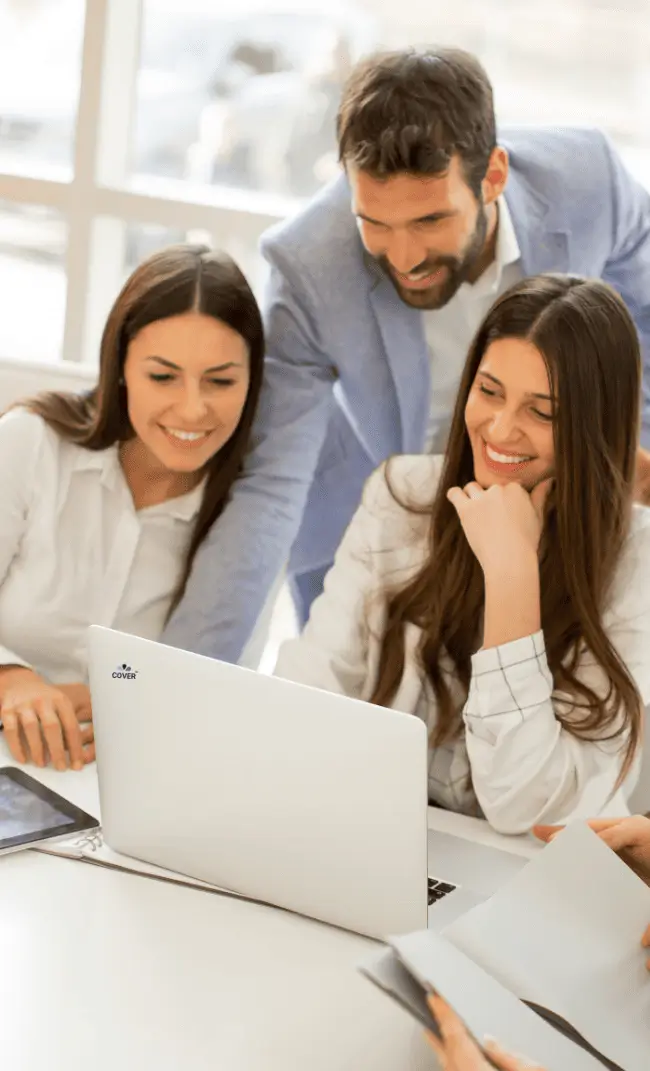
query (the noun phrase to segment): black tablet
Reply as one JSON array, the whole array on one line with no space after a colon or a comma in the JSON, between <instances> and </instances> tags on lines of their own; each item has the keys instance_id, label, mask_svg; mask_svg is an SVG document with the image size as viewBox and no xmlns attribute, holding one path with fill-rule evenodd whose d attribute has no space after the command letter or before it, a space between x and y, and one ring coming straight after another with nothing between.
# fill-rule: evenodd
<instances>
[{"instance_id":1,"label":"black tablet","mask_svg":"<svg viewBox=\"0 0 650 1071\"><path fill-rule=\"evenodd\" d=\"M5 767L0 769L0 854L31 847L56 838L67 838L81 831L91 830L99 827L98 820L87 814L62 797L45 786L19 768Z\"/></svg>"}]
</instances>

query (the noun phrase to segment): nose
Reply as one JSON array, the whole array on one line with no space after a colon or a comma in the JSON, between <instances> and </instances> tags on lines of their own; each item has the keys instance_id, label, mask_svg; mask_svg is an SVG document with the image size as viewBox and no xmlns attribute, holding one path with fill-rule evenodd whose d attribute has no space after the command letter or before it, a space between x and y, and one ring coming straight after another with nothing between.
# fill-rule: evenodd
<instances>
[{"instance_id":1,"label":"nose","mask_svg":"<svg viewBox=\"0 0 650 1071\"><path fill-rule=\"evenodd\" d=\"M428 252L425 244L407 231L394 231L391 236L385 254L392 267L401 273L408 274L428 259Z\"/></svg>"},{"instance_id":2,"label":"nose","mask_svg":"<svg viewBox=\"0 0 650 1071\"><path fill-rule=\"evenodd\" d=\"M516 411L509 409L504 405L501 409L493 414L487 426L489 440L493 445L510 443L515 442L520 438L520 430L518 426Z\"/></svg>"},{"instance_id":3,"label":"nose","mask_svg":"<svg viewBox=\"0 0 650 1071\"><path fill-rule=\"evenodd\" d=\"M177 401L176 408L179 416L189 427L201 421L209 410L209 405L199 383L188 382L183 385L181 397Z\"/></svg>"}]
</instances>

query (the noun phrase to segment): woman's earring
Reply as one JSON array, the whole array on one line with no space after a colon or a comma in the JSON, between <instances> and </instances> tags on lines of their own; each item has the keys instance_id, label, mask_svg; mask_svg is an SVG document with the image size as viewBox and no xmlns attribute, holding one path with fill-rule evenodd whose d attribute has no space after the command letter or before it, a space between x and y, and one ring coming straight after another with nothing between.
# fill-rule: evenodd
<instances>
[{"instance_id":1,"label":"woman's earring","mask_svg":"<svg viewBox=\"0 0 650 1071\"><path fill-rule=\"evenodd\" d=\"M119 386L124 386L125 384L125 380L123 376L122 375L119 379Z\"/></svg>"}]
</instances>

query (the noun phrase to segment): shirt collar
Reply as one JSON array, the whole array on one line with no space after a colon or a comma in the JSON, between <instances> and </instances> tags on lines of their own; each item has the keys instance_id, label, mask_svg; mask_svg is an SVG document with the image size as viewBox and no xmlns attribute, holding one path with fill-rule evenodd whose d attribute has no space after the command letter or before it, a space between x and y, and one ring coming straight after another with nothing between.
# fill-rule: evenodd
<instances>
[{"instance_id":1,"label":"shirt collar","mask_svg":"<svg viewBox=\"0 0 650 1071\"><path fill-rule=\"evenodd\" d=\"M476 295L497 295L501 286L503 273L506 268L520 259L520 250L512 219L505 197L501 195L497 200L498 216L494 259L472 287L472 292Z\"/></svg>"},{"instance_id":2,"label":"shirt collar","mask_svg":"<svg viewBox=\"0 0 650 1071\"><path fill-rule=\"evenodd\" d=\"M113 490L120 481L128 489L118 454L118 447L115 445L103 450L91 450L81 446L75 446L74 471L99 471L101 484ZM192 491L144 509L138 513L150 515L154 514L168 516L181 521L190 522L194 520L200 508L206 483L207 476Z\"/></svg>"},{"instance_id":3,"label":"shirt collar","mask_svg":"<svg viewBox=\"0 0 650 1071\"><path fill-rule=\"evenodd\" d=\"M498 210L498 218L495 262L502 268L514 263L520 259L521 253L509 208L505 198L502 194L497 200Z\"/></svg>"}]
</instances>

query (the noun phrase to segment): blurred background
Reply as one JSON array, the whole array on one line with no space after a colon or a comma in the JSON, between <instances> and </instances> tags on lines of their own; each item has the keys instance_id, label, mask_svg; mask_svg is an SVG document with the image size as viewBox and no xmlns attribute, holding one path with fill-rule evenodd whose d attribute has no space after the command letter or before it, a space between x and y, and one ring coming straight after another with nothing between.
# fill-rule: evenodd
<instances>
[{"instance_id":1,"label":"blurred background","mask_svg":"<svg viewBox=\"0 0 650 1071\"><path fill-rule=\"evenodd\" d=\"M597 124L609 133L633 172L650 187L650 0L454 0L346 0L32 0L0 0L0 359L43 363L96 361L102 319L126 275L140 258L170 241L196 237L229 248L259 290L265 276L255 248L261 230L297 207L337 173L334 122L342 83L357 58L377 47L433 43L458 44L480 55L494 83L499 122Z\"/></svg>"}]
</instances>

